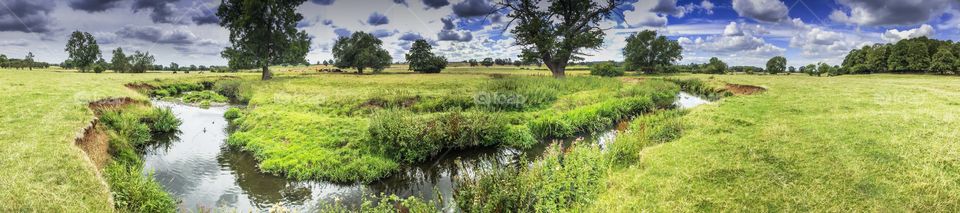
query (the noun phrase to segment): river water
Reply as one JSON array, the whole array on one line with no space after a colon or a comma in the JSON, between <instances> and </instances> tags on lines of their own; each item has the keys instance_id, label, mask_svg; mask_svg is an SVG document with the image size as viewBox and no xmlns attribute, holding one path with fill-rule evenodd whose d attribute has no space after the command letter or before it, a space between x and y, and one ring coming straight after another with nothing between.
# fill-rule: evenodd
<instances>
[{"instance_id":1,"label":"river water","mask_svg":"<svg viewBox=\"0 0 960 213\"><path fill-rule=\"evenodd\" d=\"M447 209L453 209L453 177L466 174L473 166L514 165L540 156L550 144L568 145L575 140L592 143L607 144L614 140L619 130L625 129L624 123L615 129L603 133L572 139L546 141L529 150L522 151L509 148L486 148L446 152L427 162L406 166L390 177L368 184L341 184L319 181L297 181L258 172L256 159L250 154L229 146L225 142L228 136L228 122L222 117L227 107L213 107L206 109L174 103L155 101L155 106L171 108L175 115L183 121L178 135L164 145L148 148L145 157L145 172L153 172L153 176L165 190L181 201L181 210L213 209L226 210L236 210L241 212L264 211L275 205L280 205L296 211L314 211L321 205L337 202L348 205L358 205L364 195L395 194L401 197L415 196L425 200L443 199ZM675 104L679 108L690 108L709 102L681 91Z\"/></svg>"}]
</instances>

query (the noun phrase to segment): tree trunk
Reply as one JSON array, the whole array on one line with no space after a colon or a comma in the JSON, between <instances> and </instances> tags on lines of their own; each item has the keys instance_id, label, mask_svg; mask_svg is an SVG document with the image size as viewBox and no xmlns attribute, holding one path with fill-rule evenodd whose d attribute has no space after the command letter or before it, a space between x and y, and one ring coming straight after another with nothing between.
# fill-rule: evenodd
<instances>
[{"instance_id":1,"label":"tree trunk","mask_svg":"<svg viewBox=\"0 0 960 213\"><path fill-rule=\"evenodd\" d=\"M544 63L552 73L553 77L558 78L565 78L565 71L566 65L564 62L563 64L559 63L552 63L546 62L548 63Z\"/></svg>"},{"instance_id":2,"label":"tree trunk","mask_svg":"<svg viewBox=\"0 0 960 213\"><path fill-rule=\"evenodd\" d=\"M363 74L363 72L364 68L360 67L356 68L358 69L358 73L356 74L361 75Z\"/></svg>"},{"instance_id":3,"label":"tree trunk","mask_svg":"<svg viewBox=\"0 0 960 213\"><path fill-rule=\"evenodd\" d=\"M272 79L272 74L267 65L264 65L262 68L262 80L268 80Z\"/></svg>"}]
</instances>

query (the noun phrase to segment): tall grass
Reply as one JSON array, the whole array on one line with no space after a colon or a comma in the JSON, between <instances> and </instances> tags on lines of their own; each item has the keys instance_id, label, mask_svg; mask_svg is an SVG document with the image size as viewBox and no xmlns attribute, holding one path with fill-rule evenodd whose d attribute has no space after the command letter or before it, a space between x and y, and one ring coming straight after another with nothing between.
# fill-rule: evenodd
<instances>
[{"instance_id":1,"label":"tall grass","mask_svg":"<svg viewBox=\"0 0 960 213\"><path fill-rule=\"evenodd\" d=\"M596 196L604 177L606 163L599 148L588 145L577 145L565 150L558 146L552 146L542 158L529 164L532 166L481 168L474 176L458 176L455 181L457 185L455 195L457 206L464 212L561 212L567 209L589 204Z\"/></svg>"},{"instance_id":2,"label":"tall grass","mask_svg":"<svg viewBox=\"0 0 960 213\"><path fill-rule=\"evenodd\" d=\"M536 142L527 129L510 124L502 115L478 112L453 112L418 115L408 111L396 110L383 110L372 116L369 128L372 145L387 156L392 156L405 162L416 162L421 161L436 154L443 149L461 149L494 146L502 143L512 146L523 148L531 147Z\"/></svg>"},{"instance_id":3,"label":"tall grass","mask_svg":"<svg viewBox=\"0 0 960 213\"><path fill-rule=\"evenodd\" d=\"M104 170L103 174L110 186L116 210L123 212L175 212L176 204L172 197L163 190L150 176L144 177L142 173L143 162L140 156L146 146L150 145L153 134L169 134L175 132L181 123L168 108L154 108L136 105L113 109L103 110L99 118L107 130L109 138L109 151L114 159Z\"/></svg>"},{"instance_id":4,"label":"tall grass","mask_svg":"<svg viewBox=\"0 0 960 213\"><path fill-rule=\"evenodd\" d=\"M691 93L696 95L713 99L717 99L728 96L733 95L719 82L709 81L705 81L698 78L679 79L677 78L666 78L665 80L673 82L679 85L683 91Z\"/></svg>"}]
</instances>

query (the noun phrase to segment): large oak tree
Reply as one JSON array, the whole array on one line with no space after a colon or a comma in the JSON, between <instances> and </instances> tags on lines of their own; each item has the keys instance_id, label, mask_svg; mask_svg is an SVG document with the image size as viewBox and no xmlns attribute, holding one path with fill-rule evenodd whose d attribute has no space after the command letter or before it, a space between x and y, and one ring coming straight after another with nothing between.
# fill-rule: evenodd
<instances>
[{"instance_id":1,"label":"large oak tree","mask_svg":"<svg viewBox=\"0 0 960 213\"><path fill-rule=\"evenodd\" d=\"M627 70L636 71L634 70L650 71L654 70L658 67L668 66L682 59L682 53L683 49L677 41L668 39L664 36L658 36L656 32L651 30L646 30L629 36L626 40L627 44L623 51Z\"/></svg>"},{"instance_id":2,"label":"large oak tree","mask_svg":"<svg viewBox=\"0 0 960 213\"><path fill-rule=\"evenodd\" d=\"M305 32L295 27L304 17L296 11L298 6L307 0L223 0L216 14L220 19L220 25L230 30L230 39L232 46L225 49L221 55L230 60L230 65L241 64L251 64L262 68L262 80L268 80L272 78L272 74L269 69L269 65L280 64L302 64L309 49L310 39Z\"/></svg>"},{"instance_id":3,"label":"large oak tree","mask_svg":"<svg viewBox=\"0 0 960 213\"><path fill-rule=\"evenodd\" d=\"M79 68L81 72L85 72L90 69L93 64L99 59L101 58L101 52L95 38L91 34L86 32L74 31L71 35L66 45L65 51L68 53L68 60L72 62L73 65Z\"/></svg>"},{"instance_id":4,"label":"large oak tree","mask_svg":"<svg viewBox=\"0 0 960 213\"><path fill-rule=\"evenodd\" d=\"M535 58L543 62L551 71L554 77L561 78L565 76L565 70L568 63L580 57L584 49L598 49L603 43L604 31L596 25L625 2L620 0L547 0L546 4L541 4L542 0L504 0L499 4L510 11L510 24L516 23L516 27L511 31L517 41L517 45L524 47L521 57L526 59Z\"/></svg>"}]
</instances>

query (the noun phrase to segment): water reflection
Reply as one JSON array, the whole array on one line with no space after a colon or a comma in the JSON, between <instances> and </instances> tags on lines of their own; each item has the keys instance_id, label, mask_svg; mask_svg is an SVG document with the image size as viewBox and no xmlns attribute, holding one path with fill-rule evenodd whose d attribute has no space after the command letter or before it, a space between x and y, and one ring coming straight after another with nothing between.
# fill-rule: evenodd
<instances>
[{"instance_id":1,"label":"water reflection","mask_svg":"<svg viewBox=\"0 0 960 213\"><path fill-rule=\"evenodd\" d=\"M205 109L171 103L156 101L155 105L171 108L175 115L183 121L179 134L168 136L169 142L147 149L145 156L145 172L153 171L155 179L170 193L180 200L182 210L192 211L201 208L213 208L233 210L244 212L263 210L279 204L296 211L312 211L322 204L338 201L344 205L359 206L364 195L395 194L401 197L415 196L425 200L442 199L449 209L453 209L454 178L460 176L472 176L475 168L489 168L495 166L513 166L537 158L553 143L567 148L575 141L598 144L602 147L614 140L619 132L626 129L628 122L621 122L615 129L595 135L586 135L575 139L549 140L525 151L494 147L445 151L432 160L418 164L406 166L390 177L368 184L340 184L318 181L297 181L259 172L256 159L250 154L226 145L228 123L223 117L226 107L216 107ZM708 102L686 93L681 93L676 104L679 108L690 108Z\"/></svg>"}]
</instances>

